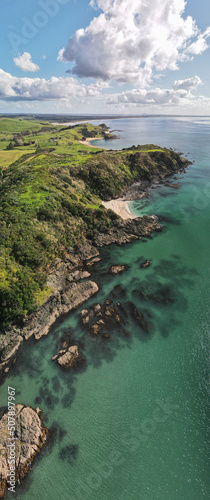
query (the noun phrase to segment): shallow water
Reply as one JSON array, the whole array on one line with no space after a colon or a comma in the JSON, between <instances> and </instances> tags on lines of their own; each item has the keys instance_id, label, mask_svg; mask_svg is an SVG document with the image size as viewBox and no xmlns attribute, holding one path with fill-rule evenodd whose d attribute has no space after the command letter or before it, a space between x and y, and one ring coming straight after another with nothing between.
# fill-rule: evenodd
<instances>
[{"instance_id":1,"label":"shallow water","mask_svg":"<svg viewBox=\"0 0 210 500\"><path fill-rule=\"evenodd\" d=\"M209 326L209 268L210 170L210 120L201 117L176 119L161 117L106 121L114 129L120 129L121 139L111 142L112 149L143 143L151 143L175 148L189 155L194 162L185 175L177 175L182 189L162 187L151 189L149 203L142 200L132 203L132 210L139 214L158 214L162 216L163 231L148 239L120 247L114 245L101 251L103 259L94 269L93 278L100 284L100 291L86 305L105 301L112 291L113 302L126 303L128 316L120 332L111 332L111 340L92 338L79 321L79 310L57 323L49 335L37 342L30 340L22 346L19 358L0 389L1 403L6 406L8 385L16 388L16 401L43 408L45 425L51 429L50 437L35 462L29 475L16 490L16 499L39 500L64 499L119 500L198 500L209 497L208 432L209 395L208 382ZM51 359L56 350L59 338L65 329L71 329L74 341L85 343L86 368L80 373L73 374L62 371ZM145 315L152 329L148 335L137 325L127 305L131 300ZM109 266L118 263L127 264L126 272L114 277L107 273ZM144 259L152 259L150 268L143 269L139 266Z\"/></svg>"}]
</instances>

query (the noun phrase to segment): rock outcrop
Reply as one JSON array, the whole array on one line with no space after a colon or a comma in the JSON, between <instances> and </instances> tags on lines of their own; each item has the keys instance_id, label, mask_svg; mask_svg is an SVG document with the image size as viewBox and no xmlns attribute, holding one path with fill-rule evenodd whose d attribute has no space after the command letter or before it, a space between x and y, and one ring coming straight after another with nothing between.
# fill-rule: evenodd
<instances>
[{"instance_id":1,"label":"rock outcrop","mask_svg":"<svg viewBox=\"0 0 210 500\"><path fill-rule=\"evenodd\" d=\"M100 247L115 243L119 245L125 244L130 242L135 239L141 239L142 236L149 236L152 231L156 231L162 229L158 221L158 217L153 215L151 216L145 216L133 219L122 220L116 221L116 225L110 231L105 234L100 232L94 239L94 244Z\"/></svg>"},{"instance_id":2,"label":"rock outcrop","mask_svg":"<svg viewBox=\"0 0 210 500\"><path fill-rule=\"evenodd\" d=\"M78 346L76 344L65 349L61 349L58 353L52 357L53 362L55 359L61 367L73 369L73 368L77 368L80 363L82 360L81 351L80 351Z\"/></svg>"},{"instance_id":3,"label":"rock outcrop","mask_svg":"<svg viewBox=\"0 0 210 500\"><path fill-rule=\"evenodd\" d=\"M126 267L125 265L114 265L110 267L109 271L110 273L116 275L114 274L118 274L124 271Z\"/></svg>"},{"instance_id":4,"label":"rock outcrop","mask_svg":"<svg viewBox=\"0 0 210 500\"><path fill-rule=\"evenodd\" d=\"M119 312L109 300L106 300L105 304L102 307L99 303L92 306L88 309L83 309L81 312L81 318L82 324L88 328L89 333L94 335L101 336L105 338L110 338L110 330L114 328L115 329L123 329L120 317Z\"/></svg>"},{"instance_id":5,"label":"rock outcrop","mask_svg":"<svg viewBox=\"0 0 210 500\"><path fill-rule=\"evenodd\" d=\"M0 424L0 434L1 438L0 445L0 498L4 497L5 489L13 484L13 478L15 472L15 483L18 483L28 471L32 461L43 445L46 439L47 431L43 424L43 420L42 411L38 408L34 409L29 406L18 404L13 407L15 415L14 420L15 418L15 431L14 438L11 438L8 422L8 412L5 413L1 419Z\"/></svg>"},{"instance_id":6,"label":"rock outcrop","mask_svg":"<svg viewBox=\"0 0 210 500\"><path fill-rule=\"evenodd\" d=\"M96 337L103 339L111 339L113 335L118 334L125 337L130 336L130 332L126 330L126 327L128 316L130 316L134 322L139 328L140 335L147 336L152 332L152 324L146 311L142 312L138 309L134 303L130 301L119 302L118 298L123 295L123 288L119 285L117 285L110 294L108 299L101 305L98 303L82 310L80 314L82 324L90 335Z\"/></svg>"}]
</instances>

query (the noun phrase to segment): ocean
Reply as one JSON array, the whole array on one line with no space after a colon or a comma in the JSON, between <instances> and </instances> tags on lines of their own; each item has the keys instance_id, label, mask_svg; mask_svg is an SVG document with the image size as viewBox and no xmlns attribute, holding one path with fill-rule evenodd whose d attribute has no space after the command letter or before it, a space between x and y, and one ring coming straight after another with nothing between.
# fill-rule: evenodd
<instances>
[{"instance_id":1,"label":"ocean","mask_svg":"<svg viewBox=\"0 0 210 500\"><path fill-rule=\"evenodd\" d=\"M105 121L120 138L111 142L95 141L95 145L119 149L133 145L150 143L173 148L187 156L192 162L186 173L176 175L180 190L161 185L151 190L149 198L131 202L130 209L137 215L158 214L164 229L145 239L123 246L112 245L101 250L102 261L96 265L91 277L101 286L99 292L86 303L85 307L98 302L102 304L110 295L114 301L124 304L132 301L149 320L150 333L146 335L136 323L129 309L122 333L111 332L111 339L103 340L90 336L81 324L80 311L84 306L55 324L49 335L36 342L30 338L22 347L16 363L0 388L1 406L7 405L7 386L16 387L16 403L28 404L34 408L38 406L43 410L45 425L51 429L50 437L35 460L28 475L16 489L15 498L23 500L48 500L60 498L65 500L199 500L210 498L209 439L209 294L210 272L209 260L210 246L210 117L165 117L161 116L113 120ZM58 341L64 331L71 329L75 342L82 342L88 366L80 373L64 372L51 358L55 354ZM109 267L115 264L126 264L125 272L115 276L108 274ZM140 264L145 259L151 259L151 266L143 270ZM5 498L14 498L9 492Z\"/></svg>"}]
</instances>

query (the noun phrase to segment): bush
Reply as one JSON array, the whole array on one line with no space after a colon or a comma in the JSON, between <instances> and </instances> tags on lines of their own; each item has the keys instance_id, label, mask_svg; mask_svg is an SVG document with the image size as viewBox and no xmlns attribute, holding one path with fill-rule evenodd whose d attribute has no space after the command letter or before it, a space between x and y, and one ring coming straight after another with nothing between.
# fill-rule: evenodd
<instances>
[{"instance_id":1,"label":"bush","mask_svg":"<svg viewBox=\"0 0 210 500\"><path fill-rule=\"evenodd\" d=\"M22 241L24 242L14 242L12 250L12 254L15 258L17 262L24 266L29 266L33 268L35 268L39 267L44 264L45 259L43 255L34 247L33 242L29 242L26 240Z\"/></svg>"},{"instance_id":2,"label":"bush","mask_svg":"<svg viewBox=\"0 0 210 500\"><path fill-rule=\"evenodd\" d=\"M11 287L4 289L0 289L0 311L1 323L5 328L8 324L15 323L20 323L22 317L33 310L34 296L34 292L38 290L39 286L33 279L27 269L23 269L22 271L18 271L16 275L16 280Z\"/></svg>"}]
</instances>

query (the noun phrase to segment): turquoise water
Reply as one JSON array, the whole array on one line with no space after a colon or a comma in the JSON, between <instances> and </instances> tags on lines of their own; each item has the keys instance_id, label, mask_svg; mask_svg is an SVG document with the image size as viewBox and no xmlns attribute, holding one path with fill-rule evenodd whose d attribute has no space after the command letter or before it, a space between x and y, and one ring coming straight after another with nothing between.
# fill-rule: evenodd
<instances>
[{"instance_id":1,"label":"turquoise water","mask_svg":"<svg viewBox=\"0 0 210 500\"><path fill-rule=\"evenodd\" d=\"M209 228L210 212L210 119L146 118L142 119L106 121L114 129L120 129L122 138L111 143L111 147L119 148L141 143L152 143L175 148L186 153L193 162L186 174L178 175L181 190L162 187L150 190L149 204L142 200L133 202L132 210L139 214L158 214L162 217L163 231L142 242L138 241L122 247L112 246L101 251L104 260L95 267L93 278L101 285L98 294L87 303L104 302L111 292L114 302L125 304L131 301L144 313L151 325L151 334L144 334L129 311L124 326L126 333L111 332L111 340L105 341L90 336L79 321L79 310L57 323L49 335L37 342L30 340L24 344L16 364L0 388L1 404L6 406L8 385L16 388L16 401L43 408L45 425L51 429L50 437L34 464L30 473L15 493L16 499L33 500L49 500L61 497L65 500L197 500L210 497L208 433L209 399L208 375L209 333L209 283L210 273L209 258L210 236ZM71 329L74 340L82 342L88 366L81 373L71 374L63 371L50 359L56 351L59 338L66 329ZM112 276L107 273L109 266L118 263L127 264L127 269L122 275ZM152 265L146 269L139 267L142 259L152 259ZM122 285L113 291L116 285Z\"/></svg>"}]
</instances>

